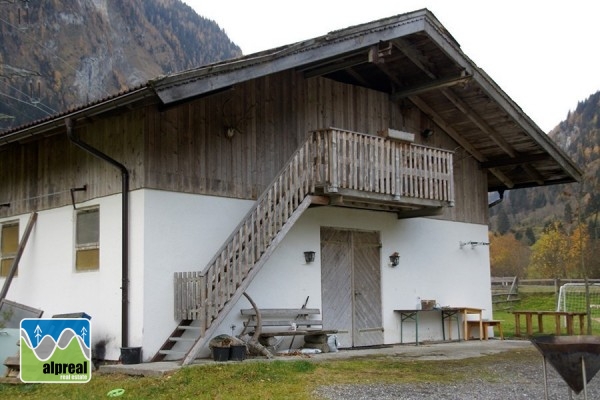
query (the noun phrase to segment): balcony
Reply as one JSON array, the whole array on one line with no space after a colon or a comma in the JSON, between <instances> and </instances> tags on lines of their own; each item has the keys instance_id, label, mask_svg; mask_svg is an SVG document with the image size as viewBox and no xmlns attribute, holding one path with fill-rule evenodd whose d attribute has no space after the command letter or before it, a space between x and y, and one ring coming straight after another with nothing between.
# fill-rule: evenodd
<instances>
[{"instance_id":1,"label":"balcony","mask_svg":"<svg viewBox=\"0 0 600 400\"><path fill-rule=\"evenodd\" d=\"M443 207L452 207L454 203L453 164L453 153L449 151L381 137L331 128L313 132L311 147L315 162L312 182L315 194L330 197L330 205L397 212L400 217L408 217L430 215L440 213Z\"/></svg>"}]
</instances>

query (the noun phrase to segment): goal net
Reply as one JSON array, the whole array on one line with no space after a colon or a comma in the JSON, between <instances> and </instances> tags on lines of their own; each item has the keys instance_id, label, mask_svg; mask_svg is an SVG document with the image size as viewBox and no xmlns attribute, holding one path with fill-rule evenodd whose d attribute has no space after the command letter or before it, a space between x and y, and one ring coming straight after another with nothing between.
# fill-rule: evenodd
<instances>
[{"instance_id":1,"label":"goal net","mask_svg":"<svg viewBox=\"0 0 600 400\"><path fill-rule=\"evenodd\" d=\"M586 312L586 288L584 283L567 283L560 287L558 300L557 311L578 312ZM600 318L600 284L588 284L589 291L590 309L591 316L595 318Z\"/></svg>"}]
</instances>

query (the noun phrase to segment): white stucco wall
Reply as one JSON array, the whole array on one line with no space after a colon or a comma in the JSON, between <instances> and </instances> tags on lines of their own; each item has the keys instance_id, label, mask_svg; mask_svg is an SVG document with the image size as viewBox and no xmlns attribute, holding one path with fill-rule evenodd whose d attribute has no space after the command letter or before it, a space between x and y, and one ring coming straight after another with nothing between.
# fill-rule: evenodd
<instances>
[{"instance_id":1,"label":"white stucco wall","mask_svg":"<svg viewBox=\"0 0 600 400\"><path fill-rule=\"evenodd\" d=\"M130 193L129 333L127 347L142 347L144 359L149 359L177 325L173 315L173 272L202 269L246 213L253 203L249 201L148 190L138 190ZM116 195L77 204L78 208L100 206L100 267L99 271L75 272L74 257L75 210L70 206L40 212L20 263L18 276L13 279L6 299L44 310L43 318L62 313L84 312L92 317L93 343L103 339L107 341L106 359L116 360L120 357L121 339L121 195ZM1 219L0 223L19 220L21 236L29 218L28 214L13 218ZM0 285L4 283L5 278L0 278Z\"/></svg>"},{"instance_id":2,"label":"white stucco wall","mask_svg":"<svg viewBox=\"0 0 600 400\"><path fill-rule=\"evenodd\" d=\"M91 316L93 344L102 338L108 341L109 350L108 356L114 359L118 358L121 338L120 333L121 297L121 239L120 228L116 230L114 226L120 226L121 196L112 196L85 203L76 204L78 208L100 205L100 259L101 267L99 271L76 272L74 261L75 210L70 206L39 212L36 223L32 231L19 265L18 276L14 278L6 298L44 311L43 318L50 318L56 314L84 312ZM29 218L28 214L17 217L0 220L1 223L18 219L21 237L25 229ZM0 284L4 284L5 278L0 278ZM115 220L120 221L115 225Z\"/></svg>"},{"instance_id":3,"label":"white stucco wall","mask_svg":"<svg viewBox=\"0 0 600 400\"><path fill-rule=\"evenodd\" d=\"M385 344L400 343L400 320L394 309L415 309L418 296L422 299L434 299L442 306L465 306L483 308L484 317L491 317L492 309L490 290L489 246L460 247L460 241L488 242L488 229L486 225L467 224L424 218L398 220L395 214L332 207L310 208L295 225L247 290L260 308L300 307L309 295L308 307L321 309L320 250L320 226L326 226L353 229L380 231L382 243L381 257L382 305ZM425 313L420 316L419 340L442 340L439 313ZM251 307L246 298L241 298L229 317L217 328L217 333L231 333L231 325L236 325L236 334L241 330L243 321L238 309ZM405 342L415 341L414 323L405 322L403 336ZM315 263L306 265L302 253L308 250L316 251ZM397 267L390 267L389 255L396 251L401 254L400 263ZM457 339L456 326L453 322L452 337ZM202 355L208 355L207 349Z\"/></svg>"},{"instance_id":4,"label":"white stucco wall","mask_svg":"<svg viewBox=\"0 0 600 400\"><path fill-rule=\"evenodd\" d=\"M149 358L153 356L173 330L178 322L174 318L173 273L177 272L202 270L252 206L252 201L185 194L178 194L162 191L144 190L144 219L143 259L136 263L136 270L141 270L145 265L144 280L143 307L143 330L136 331L143 336L143 341L138 343L144 348L144 358Z\"/></svg>"},{"instance_id":5,"label":"white stucco wall","mask_svg":"<svg viewBox=\"0 0 600 400\"><path fill-rule=\"evenodd\" d=\"M329 207L308 209L295 225L251 284L247 291L260 307L300 307L308 297L308 307L321 309L320 246L320 226L380 231L382 243L381 255L382 308L385 343L400 343L399 316L392 310L414 308L418 298L435 299L440 305L479 307L485 309L484 316L491 317L491 302L489 278L489 250L487 246L459 246L460 241L487 242L487 226L422 218L398 220L395 214ZM173 317L173 272L201 270L251 207L251 201L138 189L130 194L130 318L128 347L142 347L145 361L152 357L177 324ZM45 311L45 318L60 313L83 311L92 316L93 342L103 339L108 341L106 359L118 360L121 344L121 195L100 198L77 207L100 205L100 271L74 272L74 209L70 206L40 212L19 267L19 276L14 279L7 298ZM244 325L238 309L251 307L243 296L214 334L233 332L238 335ZM425 317L420 320L419 340L440 340L441 336L439 319ZM407 323L404 330L404 342L414 341L414 325ZM388 258L395 250L401 254L400 265L391 268ZM308 249L316 252L315 262L306 265L303 254ZM19 218L21 233L25 229L29 215L23 215ZM207 348L201 355L209 356Z\"/></svg>"}]
</instances>

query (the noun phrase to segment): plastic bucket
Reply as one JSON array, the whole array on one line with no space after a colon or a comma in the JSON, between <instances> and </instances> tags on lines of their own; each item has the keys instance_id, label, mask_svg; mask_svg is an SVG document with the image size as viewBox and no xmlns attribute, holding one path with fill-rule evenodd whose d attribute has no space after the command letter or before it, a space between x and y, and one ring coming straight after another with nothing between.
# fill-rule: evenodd
<instances>
[{"instance_id":1,"label":"plastic bucket","mask_svg":"<svg viewBox=\"0 0 600 400\"><path fill-rule=\"evenodd\" d=\"M213 347L212 351L213 353L213 357L214 361L228 361L230 356L230 348L228 347Z\"/></svg>"},{"instance_id":2,"label":"plastic bucket","mask_svg":"<svg viewBox=\"0 0 600 400\"><path fill-rule=\"evenodd\" d=\"M138 364L142 362L142 347L122 347L121 350L121 357L120 357L122 364Z\"/></svg>"},{"instance_id":3,"label":"plastic bucket","mask_svg":"<svg viewBox=\"0 0 600 400\"><path fill-rule=\"evenodd\" d=\"M230 352L229 359L233 361L243 361L246 357L246 346L244 345L233 345Z\"/></svg>"}]
</instances>

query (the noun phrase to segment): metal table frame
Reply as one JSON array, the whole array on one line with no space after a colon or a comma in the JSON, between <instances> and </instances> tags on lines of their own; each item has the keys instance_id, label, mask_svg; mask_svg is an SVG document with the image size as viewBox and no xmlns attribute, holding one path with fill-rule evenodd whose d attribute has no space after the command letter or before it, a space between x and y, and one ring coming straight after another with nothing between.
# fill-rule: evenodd
<instances>
[{"instance_id":1,"label":"metal table frame","mask_svg":"<svg viewBox=\"0 0 600 400\"><path fill-rule=\"evenodd\" d=\"M403 310L393 310L400 314L400 343L403 344L403 325L405 321L415 321L415 340L417 347L419 344L418 334L419 324L419 314L423 312L440 312L441 316L442 331L442 335L444 342L446 339L445 321L448 321L449 340L452 340L451 329L451 322L454 317L456 319L457 325L458 340L461 341L461 330L459 320L459 316L462 315L464 330L464 339L468 340L467 314L478 314L480 323L480 341L483 337L482 316L482 309L470 307L444 307L428 310L407 309Z\"/></svg>"}]
</instances>

